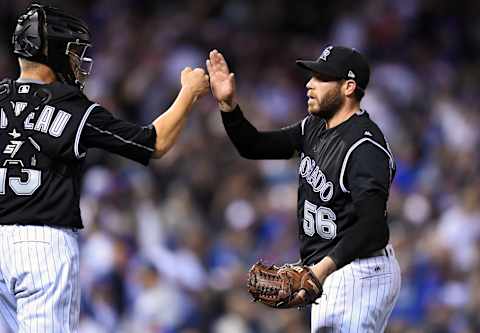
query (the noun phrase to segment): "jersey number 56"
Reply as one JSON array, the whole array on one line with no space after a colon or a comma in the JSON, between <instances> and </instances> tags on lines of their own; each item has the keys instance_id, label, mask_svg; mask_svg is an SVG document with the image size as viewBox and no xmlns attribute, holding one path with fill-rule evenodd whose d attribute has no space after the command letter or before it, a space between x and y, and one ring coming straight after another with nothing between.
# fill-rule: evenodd
<instances>
[{"instance_id":1,"label":"jersey number 56","mask_svg":"<svg viewBox=\"0 0 480 333\"><path fill-rule=\"evenodd\" d=\"M319 207L305 199L304 204L304 212L303 225L304 233L309 236L313 236L317 232L322 238L327 239L335 239L337 231L337 227L334 222L336 219L336 215L330 208L321 206Z\"/></svg>"}]
</instances>

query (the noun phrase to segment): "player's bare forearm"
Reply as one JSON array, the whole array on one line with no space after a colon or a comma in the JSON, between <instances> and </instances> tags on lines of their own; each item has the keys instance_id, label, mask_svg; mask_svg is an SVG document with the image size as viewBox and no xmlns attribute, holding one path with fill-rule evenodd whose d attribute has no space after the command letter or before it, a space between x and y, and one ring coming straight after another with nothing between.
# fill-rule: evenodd
<instances>
[{"instance_id":1,"label":"player's bare forearm","mask_svg":"<svg viewBox=\"0 0 480 333\"><path fill-rule=\"evenodd\" d=\"M193 104L209 90L209 76L205 74L204 70L200 68L191 69L190 67L186 67L181 74L181 89L177 97L174 102L168 110L153 122L157 136L155 146L155 151L152 156L154 158L159 158L165 154L172 147L181 131L186 121L187 116Z\"/></svg>"},{"instance_id":2,"label":"player's bare forearm","mask_svg":"<svg viewBox=\"0 0 480 333\"><path fill-rule=\"evenodd\" d=\"M314 272L315 276L319 279L321 283L323 283L327 277L337 269L336 263L333 260L333 259L328 256L326 256L326 257L316 264L310 267L313 272Z\"/></svg>"},{"instance_id":3,"label":"player's bare forearm","mask_svg":"<svg viewBox=\"0 0 480 333\"><path fill-rule=\"evenodd\" d=\"M177 139L186 122L187 118L192 106L198 98L192 91L186 88L182 88L174 102L167 111L160 116L153 122L157 135L155 147L155 151L152 157L155 158L159 158L169 151Z\"/></svg>"}]
</instances>

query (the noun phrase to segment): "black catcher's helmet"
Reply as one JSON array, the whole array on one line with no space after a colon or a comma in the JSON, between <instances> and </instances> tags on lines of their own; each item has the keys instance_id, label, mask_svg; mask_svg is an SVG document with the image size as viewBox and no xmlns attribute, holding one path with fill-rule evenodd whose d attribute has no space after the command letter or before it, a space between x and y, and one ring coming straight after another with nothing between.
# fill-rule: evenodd
<instances>
[{"instance_id":1,"label":"black catcher's helmet","mask_svg":"<svg viewBox=\"0 0 480 333\"><path fill-rule=\"evenodd\" d=\"M69 15L57 8L38 4L32 4L23 15L19 17L12 41L15 54L22 58L47 65L54 70L59 80L83 89L86 80L91 71L93 60L86 57L86 51L91 45L91 36L87 25L80 19Z\"/></svg>"}]
</instances>

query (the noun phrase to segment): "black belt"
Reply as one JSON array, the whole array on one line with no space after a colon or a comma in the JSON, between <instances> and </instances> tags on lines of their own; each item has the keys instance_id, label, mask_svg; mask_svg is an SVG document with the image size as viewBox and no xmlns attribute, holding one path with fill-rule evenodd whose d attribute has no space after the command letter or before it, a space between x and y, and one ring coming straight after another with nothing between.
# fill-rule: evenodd
<instances>
[{"instance_id":1,"label":"black belt","mask_svg":"<svg viewBox=\"0 0 480 333\"><path fill-rule=\"evenodd\" d=\"M381 248L383 249L376 250L370 253L359 257L359 259L365 259L374 257L383 256L389 257L389 254L386 248Z\"/></svg>"}]
</instances>

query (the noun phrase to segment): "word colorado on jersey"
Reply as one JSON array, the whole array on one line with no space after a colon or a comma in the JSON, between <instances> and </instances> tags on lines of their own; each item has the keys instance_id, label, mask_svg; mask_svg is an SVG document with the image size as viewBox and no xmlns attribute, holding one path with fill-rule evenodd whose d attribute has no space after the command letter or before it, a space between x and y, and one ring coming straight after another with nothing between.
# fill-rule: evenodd
<instances>
[{"instance_id":1,"label":"word colorado on jersey","mask_svg":"<svg viewBox=\"0 0 480 333\"><path fill-rule=\"evenodd\" d=\"M328 202L332 198L334 190L333 182L327 180L325 175L316 164L314 159L302 153L301 158L299 169L299 174L302 178L306 178L307 183L311 186L314 192L319 193L320 199L324 202Z\"/></svg>"}]
</instances>

